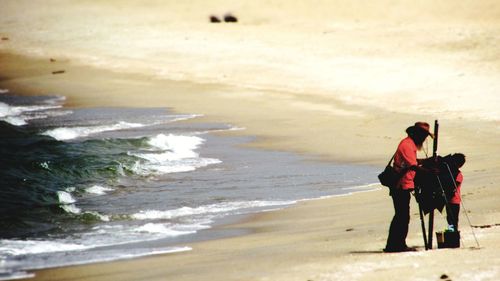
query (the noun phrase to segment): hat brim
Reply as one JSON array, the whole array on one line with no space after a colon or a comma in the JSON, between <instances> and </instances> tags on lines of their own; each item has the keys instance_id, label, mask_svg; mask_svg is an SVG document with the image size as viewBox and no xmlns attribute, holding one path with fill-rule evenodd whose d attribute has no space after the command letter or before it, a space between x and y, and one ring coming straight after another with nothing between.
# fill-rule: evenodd
<instances>
[{"instance_id":1,"label":"hat brim","mask_svg":"<svg viewBox=\"0 0 500 281\"><path fill-rule=\"evenodd\" d=\"M434 134L427 130L421 127L417 126L411 126L407 129L410 129L414 131L415 132L419 131L423 133L425 133L429 136L434 139Z\"/></svg>"}]
</instances>

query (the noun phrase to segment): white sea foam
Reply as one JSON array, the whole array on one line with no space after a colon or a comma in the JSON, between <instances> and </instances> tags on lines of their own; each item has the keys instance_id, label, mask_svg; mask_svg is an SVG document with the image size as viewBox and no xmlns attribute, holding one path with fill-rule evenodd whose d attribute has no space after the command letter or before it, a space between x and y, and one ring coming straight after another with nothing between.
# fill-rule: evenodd
<instances>
[{"instance_id":1,"label":"white sea foam","mask_svg":"<svg viewBox=\"0 0 500 281\"><path fill-rule=\"evenodd\" d=\"M75 206L76 200L71 194L75 189L74 187L70 187L63 191L57 191L58 200L60 204L59 206L66 212L71 214L80 215L84 214L85 215L90 215L102 221L106 222L110 221L110 217L106 215L103 215L97 212L93 211L87 211L83 212L80 207ZM104 189L104 187L94 186L94 190L99 192Z\"/></svg>"},{"instance_id":2,"label":"white sea foam","mask_svg":"<svg viewBox=\"0 0 500 281\"><path fill-rule=\"evenodd\" d=\"M113 242L105 240L92 240L86 241L77 238L70 242L63 240L29 240L7 239L0 239L0 257L10 256L25 255L71 251L76 251L121 244L131 242L129 241L124 242L121 240L117 243L118 240ZM163 249L153 250L149 250L140 255L151 255L163 253L171 253L192 250L188 247L169 247ZM121 249L117 255L108 260L115 260L115 259L132 257L137 255L124 253ZM106 233L106 238L113 235L110 233ZM147 241L145 240L136 240L139 241Z\"/></svg>"},{"instance_id":3,"label":"white sea foam","mask_svg":"<svg viewBox=\"0 0 500 281\"><path fill-rule=\"evenodd\" d=\"M12 125L17 126L22 126L27 124L26 119L20 116L5 116L7 117L0 118L0 120L2 120Z\"/></svg>"},{"instance_id":4,"label":"white sea foam","mask_svg":"<svg viewBox=\"0 0 500 281\"><path fill-rule=\"evenodd\" d=\"M171 237L179 236L189 234L196 233L196 231L184 231L174 230L171 226L163 224L157 223L148 223L144 225L136 228L135 227L134 231L139 232L151 233L155 233L162 234L166 236Z\"/></svg>"},{"instance_id":5,"label":"white sea foam","mask_svg":"<svg viewBox=\"0 0 500 281\"><path fill-rule=\"evenodd\" d=\"M28 115L21 115L24 119L25 120L29 121L30 120L39 119L43 119L51 117L55 117L69 115L73 113L73 111L69 110L46 110L44 111L36 112L32 112Z\"/></svg>"},{"instance_id":6,"label":"white sea foam","mask_svg":"<svg viewBox=\"0 0 500 281\"><path fill-rule=\"evenodd\" d=\"M156 159L152 161L153 157L148 157L144 155L136 155L151 162L142 165L138 165L134 166L132 170L137 174L142 175L161 174L176 173L193 171L199 168L204 167L209 165L221 163L221 161L217 159L206 158L192 159L185 159L181 161L157 161Z\"/></svg>"},{"instance_id":7,"label":"white sea foam","mask_svg":"<svg viewBox=\"0 0 500 281\"><path fill-rule=\"evenodd\" d=\"M173 159L177 159L180 157L184 158L187 157L197 157L197 155L193 153L193 149L195 149L201 145L205 140L199 137L185 136L181 136L169 134L169 135L160 134L148 140L148 144L154 147L164 150L172 150L178 153L174 155Z\"/></svg>"},{"instance_id":8,"label":"white sea foam","mask_svg":"<svg viewBox=\"0 0 500 281\"><path fill-rule=\"evenodd\" d=\"M71 192L71 188L69 191L57 191L58 200L60 204L59 206L65 211L68 213L76 214L80 214L81 213L81 209L79 208L74 204L76 201L73 197L69 192Z\"/></svg>"},{"instance_id":9,"label":"white sea foam","mask_svg":"<svg viewBox=\"0 0 500 281\"><path fill-rule=\"evenodd\" d=\"M15 126L22 126L28 124L28 121L36 119L45 119L45 118L61 116L72 114L73 112L68 110L64 111L56 111L52 110L52 111L48 110L50 111L43 111L29 112L29 114L23 114L12 116L6 116L0 119Z\"/></svg>"},{"instance_id":10,"label":"white sea foam","mask_svg":"<svg viewBox=\"0 0 500 281\"><path fill-rule=\"evenodd\" d=\"M86 192L91 194L102 195L106 194L106 192L115 190L113 189L108 187L98 186L100 185L96 185L89 187L85 189Z\"/></svg>"},{"instance_id":11,"label":"white sea foam","mask_svg":"<svg viewBox=\"0 0 500 281\"><path fill-rule=\"evenodd\" d=\"M81 214L81 209L75 206L77 205L73 204L64 204L59 206L68 213L77 214Z\"/></svg>"},{"instance_id":12,"label":"white sea foam","mask_svg":"<svg viewBox=\"0 0 500 281\"><path fill-rule=\"evenodd\" d=\"M0 240L0 252L11 255L17 255L34 254L54 252L67 251L81 250L87 248L86 246L78 244L55 241L39 240Z\"/></svg>"},{"instance_id":13,"label":"white sea foam","mask_svg":"<svg viewBox=\"0 0 500 281\"><path fill-rule=\"evenodd\" d=\"M192 136L168 135L160 134L149 139L148 143L150 147L150 152L143 153L129 152L129 154L147 161L136 163L132 169L135 173L142 175L157 174L162 174L192 171L198 168L208 166L208 165L221 163L220 159L208 158L201 158L195 150L206 140L196 136Z\"/></svg>"},{"instance_id":14,"label":"white sea foam","mask_svg":"<svg viewBox=\"0 0 500 281\"><path fill-rule=\"evenodd\" d=\"M60 105L43 105L21 106L13 106L0 102L0 117L10 116L14 116L22 114L24 112L40 111L59 108L62 106Z\"/></svg>"},{"instance_id":15,"label":"white sea foam","mask_svg":"<svg viewBox=\"0 0 500 281\"><path fill-rule=\"evenodd\" d=\"M144 124L136 123L132 123L121 121L117 123L112 125L91 126L87 127L63 127L49 130L42 133L44 135L50 136L59 141L70 140L83 137L86 137L90 135L108 131L113 131L127 129L136 128L145 126Z\"/></svg>"},{"instance_id":16,"label":"white sea foam","mask_svg":"<svg viewBox=\"0 0 500 281\"><path fill-rule=\"evenodd\" d=\"M46 118L52 115L50 114L43 114L48 110L61 108L61 105L51 104L53 105L43 105L21 106L13 106L0 102L0 120L2 120L16 126L21 126L26 125L28 120L35 119Z\"/></svg>"},{"instance_id":17,"label":"white sea foam","mask_svg":"<svg viewBox=\"0 0 500 281\"><path fill-rule=\"evenodd\" d=\"M230 213L235 211L248 209L252 208L273 207L289 205L296 203L296 201L237 201L231 202L213 204L201 206L193 208L191 207L183 207L176 209L163 211L153 210L147 210L141 211L132 215L133 219L141 220L164 219L170 219L188 216L206 214L213 214Z\"/></svg>"},{"instance_id":18,"label":"white sea foam","mask_svg":"<svg viewBox=\"0 0 500 281\"><path fill-rule=\"evenodd\" d=\"M87 211L83 213L88 214L89 214L97 218L102 221L107 222L111 221L110 220L110 216L106 215L103 215L97 212L93 211Z\"/></svg>"},{"instance_id":19,"label":"white sea foam","mask_svg":"<svg viewBox=\"0 0 500 281\"><path fill-rule=\"evenodd\" d=\"M76 202L76 201L70 193L66 191L57 191L58 198L60 203L63 204L72 204Z\"/></svg>"},{"instance_id":20,"label":"white sea foam","mask_svg":"<svg viewBox=\"0 0 500 281\"><path fill-rule=\"evenodd\" d=\"M176 247L154 248L153 249L147 248L136 249L125 251L120 249L118 250L109 250L99 251L97 255L90 257L84 254L80 255L74 252L70 255L66 256L62 259L53 260L47 261L43 256L39 259L34 261L34 262L25 268L31 270L41 269L49 267L59 267L71 265L80 265L101 262L106 262L127 259L156 255L160 255L183 252L192 250L192 247L183 246L185 247ZM33 277L34 273L30 276L28 272L23 278ZM7 278L4 280L12 280L11 278ZM91 249L96 247L87 247ZM25 273L21 271L19 274ZM19 272L13 272L16 274Z\"/></svg>"},{"instance_id":21,"label":"white sea foam","mask_svg":"<svg viewBox=\"0 0 500 281\"><path fill-rule=\"evenodd\" d=\"M5 121L6 121L5 118L18 115L20 112L7 104L0 102L0 118Z\"/></svg>"},{"instance_id":22,"label":"white sea foam","mask_svg":"<svg viewBox=\"0 0 500 281\"><path fill-rule=\"evenodd\" d=\"M11 280L31 278L36 275L25 271L32 270L41 269L49 267L59 267L71 265L79 265L100 262L106 262L148 256L183 252L192 250L192 248L188 247L142 248L126 250L120 249L109 249L97 250L99 254L92 256L87 255L84 250L101 247L104 245L98 244L83 244L73 243L61 240L50 241L44 240L0 240L0 256L29 256L29 263L25 264L12 262L4 263L0 262L0 280ZM51 253L54 257L48 258L47 253ZM68 255L69 250L73 253Z\"/></svg>"},{"instance_id":23,"label":"white sea foam","mask_svg":"<svg viewBox=\"0 0 500 281\"><path fill-rule=\"evenodd\" d=\"M36 111L43 111L53 109L57 109L62 107L61 105L57 105L53 104L55 105L40 105L20 106L11 106L12 112L15 113L31 112Z\"/></svg>"}]
</instances>

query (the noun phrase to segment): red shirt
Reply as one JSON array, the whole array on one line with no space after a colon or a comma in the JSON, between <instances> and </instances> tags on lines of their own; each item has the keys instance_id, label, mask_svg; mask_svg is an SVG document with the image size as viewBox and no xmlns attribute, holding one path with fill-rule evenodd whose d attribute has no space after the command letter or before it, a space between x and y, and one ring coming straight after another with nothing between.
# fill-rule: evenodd
<instances>
[{"instance_id":1,"label":"red shirt","mask_svg":"<svg viewBox=\"0 0 500 281\"><path fill-rule=\"evenodd\" d=\"M402 140L398 146L397 150L394 157L394 168L399 172L405 170L404 174L397 184L396 188L400 188L404 190L414 189L414 180L416 171L407 169L413 166L417 166L417 147L414 142L410 137L406 137L406 138Z\"/></svg>"},{"instance_id":2,"label":"red shirt","mask_svg":"<svg viewBox=\"0 0 500 281\"><path fill-rule=\"evenodd\" d=\"M455 204L460 204L461 202L461 184L463 181L463 176L460 170L456 178L456 182L457 186L454 196L450 199L450 203Z\"/></svg>"}]
</instances>

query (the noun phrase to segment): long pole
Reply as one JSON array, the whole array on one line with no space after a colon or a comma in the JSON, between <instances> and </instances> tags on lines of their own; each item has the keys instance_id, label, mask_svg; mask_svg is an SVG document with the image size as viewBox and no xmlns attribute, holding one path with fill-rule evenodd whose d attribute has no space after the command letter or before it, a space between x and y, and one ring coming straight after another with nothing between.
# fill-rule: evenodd
<instances>
[{"instance_id":1,"label":"long pole","mask_svg":"<svg viewBox=\"0 0 500 281\"><path fill-rule=\"evenodd\" d=\"M438 141L439 125L438 120L435 120L434 127L434 131L433 148L433 157L435 161L437 157Z\"/></svg>"},{"instance_id":2,"label":"long pole","mask_svg":"<svg viewBox=\"0 0 500 281\"><path fill-rule=\"evenodd\" d=\"M433 246L432 244L433 236L434 216L434 210L432 209L429 214L429 225L428 240L428 244L427 248L431 250ZM434 127L433 151L433 157L434 161L437 161L438 138L439 129L439 125L438 120L435 120Z\"/></svg>"},{"instance_id":3,"label":"long pole","mask_svg":"<svg viewBox=\"0 0 500 281\"><path fill-rule=\"evenodd\" d=\"M425 250L428 250L428 243L426 235L425 224L423 211L421 206L420 203L418 203L419 207L419 212L423 237L424 242Z\"/></svg>"}]
</instances>

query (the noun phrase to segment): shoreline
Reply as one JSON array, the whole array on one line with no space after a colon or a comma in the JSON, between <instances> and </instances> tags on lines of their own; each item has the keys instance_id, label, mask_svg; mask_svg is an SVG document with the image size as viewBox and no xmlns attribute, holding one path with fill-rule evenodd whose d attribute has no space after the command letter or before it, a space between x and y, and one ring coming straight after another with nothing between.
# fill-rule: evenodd
<instances>
[{"instance_id":1,"label":"shoreline","mask_svg":"<svg viewBox=\"0 0 500 281\"><path fill-rule=\"evenodd\" d=\"M468 211L461 211L462 248L395 254L381 254L393 213L391 200L385 187L372 192L301 202L283 210L261 213L220 226L221 231L249 231L244 235L188 244L192 251L167 255L36 271L35 280L230 280L290 281L371 280L460 280L495 281L500 279L500 208L498 202L500 118L500 52L500 5L494 0L463 1L369 1L319 0L235 1L221 0L184 2L147 0L71 1L48 0L42 4L27 0L5 0L0 11L0 84L16 92L37 95L64 94L69 107L157 107L204 115L188 122L228 122L246 130L219 133L231 136L255 136L255 141L244 145L264 151L283 151L298 154L306 160L368 165L382 170L405 134L403 130L416 121L440 121L439 155L460 152L467 156L462 193ZM412 200L408 245L423 245L415 200ZM238 23L210 24L208 15L220 16L229 12L238 17ZM436 214L435 231L445 227L444 216ZM476 249L471 230L476 232L482 248ZM469 228L465 213L475 228Z\"/></svg>"},{"instance_id":2,"label":"shoreline","mask_svg":"<svg viewBox=\"0 0 500 281\"><path fill-rule=\"evenodd\" d=\"M493 226L477 229L482 246L481 250L473 250L468 246L457 250L421 251L396 255L381 254L392 212L392 206L385 189L339 197L302 202L282 210L251 215L240 222L220 226L221 229L246 229L250 232L244 235L189 244L194 249L187 252L100 263L40 270L36 270L34 280L161 280L172 278L179 280L343 280L347 278L379 280L401 276L406 272L415 268L415 258L419 268L426 267L422 272L411 276L410 280L444 274L465 279L469 271L478 270L490 272L494 278L500 274L496 267L500 262L496 254L499 247L495 237L500 231L495 225L500 215L495 199L500 192L492 188L498 176L495 171L499 164L497 160L487 156L497 149L493 137L474 153L468 153L470 164L465 165L467 203L474 226ZM45 62L14 56L9 67L21 69L18 73L25 74L3 80L0 84L12 88L14 93L29 85L29 93L35 94L41 89L47 93L69 93L68 102L71 106L124 106L128 104L147 106L159 100L178 112L196 112L203 104L189 104L202 94L195 91L210 89L215 92L218 87L194 84L178 86L183 89L189 88L188 96L175 97L163 102L158 96L150 95L151 100L134 99L133 88L129 94L113 94L108 97L95 100L102 92L83 94L77 86L91 83L91 89L99 89L108 81L122 81L113 87L125 90L123 83L137 80L138 84L150 83L147 79L80 66L68 65L68 74L76 69L85 77L41 76L26 72L24 68L27 64L42 73L51 70L51 65ZM268 130L276 127L261 129L266 119L251 122L244 114L231 119L232 110L211 114L226 107L218 102L228 98L215 95L217 99L203 112L204 116L200 121L234 120L234 125L246 127L246 131L227 134L255 134L259 140L250 146L262 149L293 151L314 160L328 161L337 158L352 164L359 163L362 158L369 159L363 163L382 166L386 160L382 153L365 144L364 151L372 151L368 156L358 155L339 157L341 148L325 149L326 155L317 156L318 151L325 148L300 145L302 150L284 140L288 131ZM474 145L475 139L484 139L489 135L484 128L469 139L461 139L473 129L459 130L461 122L455 122L453 131L446 129L441 145L447 147L479 148ZM376 139L382 139L381 151L391 151L395 146L396 139L382 137L396 126L405 127L401 124L385 127L394 114L373 128L356 127L367 135L374 130L381 130ZM412 199L412 215L408 243L414 247L422 244L415 203ZM153 89L161 93L165 86L169 86L170 81L154 81ZM465 268L459 261L474 258L478 262L468 262ZM470 234L464 238L468 245L474 245ZM434 264L436 260L447 265L447 270ZM493 262L491 266L484 265L481 260L486 258ZM349 120L343 119L328 126L336 126ZM281 101L270 99L274 106L279 106ZM283 116L289 113L275 112L275 117ZM445 226L436 221L435 230ZM470 122L465 128L474 128L474 122ZM302 115L297 120L312 120ZM401 119L420 118L415 116L406 116ZM350 120L351 124L358 124L359 120ZM461 231L468 232L469 228L465 227ZM352 136L345 142L353 142ZM389 269L389 263L397 266Z\"/></svg>"},{"instance_id":3,"label":"shoreline","mask_svg":"<svg viewBox=\"0 0 500 281\"><path fill-rule=\"evenodd\" d=\"M481 244L481 249L476 247L472 236L467 228L462 228L462 247L458 249L436 249L424 252L417 214L413 214L408 241L410 245L418 247L418 252L394 254L383 254L381 248L385 241L385 233L379 233L373 225L380 223L381 213L389 219L391 214L386 210L365 216L365 221L348 221L359 215L346 216L345 210L337 211L338 207L358 207L359 202L371 199L370 193L380 196L386 196L385 190L377 190L369 193L358 193L348 196L313 200L300 203L282 210L255 214L237 223L221 226L222 229L246 229L249 233L232 237L191 243L191 251L105 262L46 269L34 271L36 277L25 280L108 280L116 278L123 280L163 280L167 279L186 280L212 280L212 278L224 278L224 280L348 280L353 278L361 280L384 280L397 277L407 280L419 280L431 277L437 279L444 274L458 280L472 280L472 272L486 272L486 279L478 280L494 280L498 276L497 237L500 232L500 227L483 228L474 228ZM308 215L325 212L331 212L327 218L304 218L304 212ZM369 206L384 209L387 203L377 199L377 203ZM294 222L302 227L312 225L314 229L298 229L293 226ZM485 265L480 261L487 256L491 265ZM411 205L413 211L417 208L413 199ZM333 218L344 217L339 223ZM436 230L443 226L436 223Z\"/></svg>"}]
</instances>

